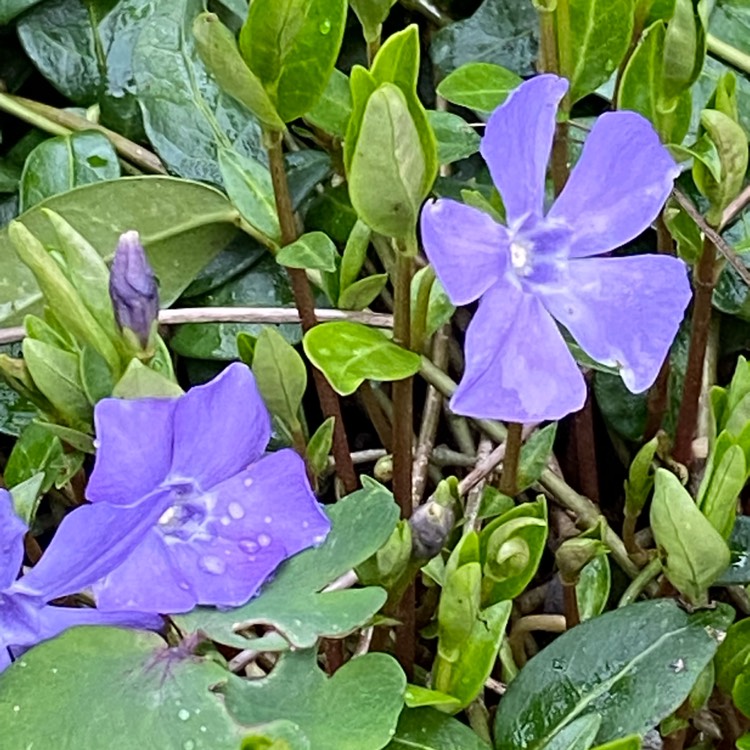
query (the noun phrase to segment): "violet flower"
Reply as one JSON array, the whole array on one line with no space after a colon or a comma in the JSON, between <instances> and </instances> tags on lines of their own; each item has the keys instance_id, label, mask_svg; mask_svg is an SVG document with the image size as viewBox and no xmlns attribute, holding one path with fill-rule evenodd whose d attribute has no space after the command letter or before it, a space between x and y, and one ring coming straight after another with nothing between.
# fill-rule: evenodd
<instances>
[{"instance_id":1,"label":"violet flower","mask_svg":"<svg viewBox=\"0 0 750 750\"><path fill-rule=\"evenodd\" d=\"M149 629L160 629L162 625L161 619L153 615L129 612L113 612L105 613L92 609L49 606L47 602L49 598L29 587L25 578L16 581L24 556L23 538L28 528L14 512L12 498L6 490L0 489L0 671L6 668L11 661L33 645L55 636L70 627L81 625L115 625Z\"/></svg>"},{"instance_id":2,"label":"violet flower","mask_svg":"<svg viewBox=\"0 0 750 750\"><path fill-rule=\"evenodd\" d=\"M103 576L94 587L99 609L176 613L190 610L197 604L233 607L247 602L284 559L324 540L331 525L310 489L303 460L290 448L263 455L271 434L270 416L258 392L253 375L244 364L232 364L210 383L194 388L177 399L102 400L96 405L94 418L98 443L96 462L86 492L91 504L75 510L64 519L41 563L26 577L39 591L54 590L57 596L84 588Z\"/></svg>"},{"instance_id":3,"label":"violet flower","mask_svg":"<svg viewBox=\"0 0 750 750\"><path fill-rule=\"evenodd\" d=\"M648 121L634 112L605 113L597 119L565 187L550 209L544 213L545 177L555 127L557 106L567 91L568 81L553 75L540 75L523 83L490 118L480 149L506 207L507 227L476 208L443 198L425 205L420 221L424 249L453 304L462 305L481 299L465 339L465 373L450 403L455 413L526 423L559 418L582 407L586 397L585 382L554 320L564 325L591 359L619 368L626 387L637 394L652 385L673 341L691 295L685 263L666 254L595 258L635 238L655 220L680 171Z\"/></svg>"},{"instance_id":4,"label":"violet flower","mask_svg":"<svg viewBox=\"0 0 750 750\"><path fill-rule=\"evenodd\" d=\"M153 324L157 320L159 309L158 286L137 231L127 231L120 236L111 268L109 288L114 310L115 318L120 328L132 331L143 348L148 346Z\"/></svg>"}]
</instances>

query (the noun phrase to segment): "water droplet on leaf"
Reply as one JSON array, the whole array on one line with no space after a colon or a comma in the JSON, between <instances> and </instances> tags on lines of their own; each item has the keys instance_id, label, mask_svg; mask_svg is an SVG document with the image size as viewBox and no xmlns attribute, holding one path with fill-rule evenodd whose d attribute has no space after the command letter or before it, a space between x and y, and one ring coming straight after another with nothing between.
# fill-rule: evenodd
<instances>
[{"instance_id":1,"label":"water droplet on leaf","mask_svg":"<svg viewBox=\"0 0 750 750\"><path fill-rule=\"evenodd\" d=\"M177 715L180 720L184 721L188 720L190 716L190 712L188 710L183 708L184 709L180 709Z\"/></svg>"},{"instance_id":2,"label":"water droplet on leaf","mask_svg":"<svg viewBox=\"0 0 750 750\"><path fill-rule=\"evenodd\" d=\"M320 23L319 29L322 35L326 35L330 32L331 28L331 22L326 19Z\"/></svg>"}]
</instances>

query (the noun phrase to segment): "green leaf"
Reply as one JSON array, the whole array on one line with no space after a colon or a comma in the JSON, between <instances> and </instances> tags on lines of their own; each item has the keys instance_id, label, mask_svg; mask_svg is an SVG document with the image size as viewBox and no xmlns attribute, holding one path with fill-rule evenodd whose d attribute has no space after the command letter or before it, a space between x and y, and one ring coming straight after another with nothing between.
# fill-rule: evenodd
<instances>
[{"instance_id":1,"label":"green leaf","mask_svg":"<svg viewBox=\"0 0 750 750\"><path fill-rule=\"evenodd\" d=\"M148 398L175 398L183 395L182 389L172 380L150 368L137 359L132 359L124 373L111 392L113 397L125 399Z\"/></svg>"},{"instance_id":2,"label":"green leaf","mask_svg":"<svg viewBox=\"0 0 750 750\"><path fill-rule=\"evenodd\" d=\"M265 159L261 141L260 127L254 116L230 94L221 90L199 58L192 29L193 20L204 8L204 0L172 0L155 4L154 9L138 38L133 55L133 72L146 131L149 140L169 169L182 177L222 184L217 152L219 147L232 148L242 155Z\"/></svg>"},{"instance_id":3,"label":"green leaf","mask_svg":"<svg viewBox=\"0 0 750 750\"><path fill-rule=\"evenodd\" d=\"M16 17L25 11L41 2L41 0L0 0L0 25L6 25Z\"/></svg>"},{"instance_id":4,"label":"green leaf","mask_svg":"<svg viewBox=\"0 0 750 750\"><path fill-rule=\"evenodd\" d=\"M111 372L106 361L93 347L87 345L82 348L79 359L80 375L81 383L85 394L92 405L111 394L114 385Z\"/></svg>"},{"instance_id":5,"label":"green leaf","mask_svg":"<svg viewBox=\"0 0 750 750\"><path fill-rule=\"evenodd\" d=\"M242 723L253 724L281 718L294 722L309 740L311 748L335 748L339 750L379 750L390 740L403 705L403 696L406 682L401 668L391 656L381 653L372 653L351 659L329 679L316 665L316 650L310 650L282 654L271 675L264 679L246 680L234 676L218 687L229 713Z\"/></svg>"},{"instance_id":6,"label":"green leaf","mask_svg":"<svg viewBox=\"0 0 750 750\"><path fill-rule=\"evenodd\" d=\"M364 222L358 219L348 236L341 262L339 286L341 291L344 291L356 281L364 264L370 243L372 232Z\"/></svg>"},{"instance_id":7,"label":"green leaf","mask_svg":"<svg viewBox=\"0 0 750 750\"><path fill-rule=\"evenodd\" d=\"M733 624L728 630L725 639L721 644L715 656L716 682L719 688L727 694L731 695L736 679L745 669L750 657L750 619L743 619Z\"/></svg>"},{"instance_id":8,"label":"green leaf","mask_svg":"<svg viewBox=\"0 0 750 750\"><path fill-rule=\"evenodd\" d=\"M608 601L611 587L611 571L609 561L606 555L600 555L592 559L582 570L576 588L576 594L580 618L583 621L599 616L604 610Z\"/></svg>"},{"instance_id":9,"label":"green leaf","mask_svg":"<svg viewBox=\"0 0 750 750\"><path fill-rule=\"evenodd\" d=\"M724 539L728 539L732 531L737 513L737 500L747 477L745 455L742 448L734 442L727 432L723 432L715 442L711 450L702 482L698 491L697 504L703 514Z\"/></svg>"},{"instance_id":10,"label":"green leaf","mask_svg":"<svg viewBox=\"0 0 750 750\"><path fill-rule=\"evenodd\" d=\"M389 340L382 331L359 324L346 321L318 324L306 334L303 340L304 350L310 361L324 373L335 390L342 395L349 395L355 392L361 383L367 379L382 381L400 380L415 374L420 368L420 356L400 347Z\"/></svg>"},{"instance_id":11,"label":"green leaf","mask_svg":"<svg viewBox=\"0 0 750 750\"><path fill-rule=\"evenodd\" d=\"M7 486L12 488L29 480L41 472L43 477L42 491L47 492L53 485L62 468L64 455L60 440L38 424L31 423L23 431L14 445L7 462L4 473L4 479Z\"/></svg>"},{"instance_id":12,"label":"green leaf","mask_svg":"<svg viewBox=\"0 0 750 750\"><path fill-rule=\"evenodd\" d=\"M593 750L641 750L642 744L642 740L641 735L633 734L622 738L616 739L606 743L596 746Z\"/></svg>"},{"instance_id":13,"label":"green leaf","mask_svg":"<svg viewBox=\"0 0 750 750\"><path fill-rule=\"evenodd\" d=\"M259 78L284 122L289 122L303 115L314 106L323 93L338 56L343 37L347 8L347 0L254 0L240 34L239 44L242 55L252 72Z\"/></svg>"},{"instance_id":14,"label":"green leaf","mask_svg":"<svg viewBox=\"0 0 750 750\"><path fill-rule=\"evenodd\" d=\"M202 13L194 20L193 29L197 51L202 61L218 83L219 87L248 109L265 125L273 130L284 130L285 126L262 84L247 66L240 53L236 39L230 30L222 24L217 15L212 13Z\"/></svg>"},{"instance_id":15,"label":"green leaf","mask_svg":"<svg viewBox=\"0 0 750 750\"><path fill-rule=\"evenodd\" d=\"M407 686L404 702L407 708L420 708L430 706L440 707L441 710L452 712L459 709L458 699L439 691L411 684Z\"/></svg>"},{"instance_id":16,"label":"green leaf","mask_svg":"<svg viewBox=\"0 0 750 750\"><path fill-rule=\"evenodd\" d=\"M644 32L623 73L618 98L618 109L626 109L638 112L650 120L664 142L680 144L688 130L690 117L690 92L686 89L675 101L665 101L663 74L664 49L666 30L663 22L657 21Z\"/></svg>"},{"instance_id":17,"label":"green leaf","mask_svg":"<svg viewBox=\"0 0 750 750\"><path fill-rule=\"evenodd\" d=\"M727 543L730 550L730 565L722 574L716 582L716 585L745 585L750 583L750 517L741 515L736 518L732 533Z\"/></svg>"},{"instance_id":18,"label":"green leaf","mask_svg":"<svg viewBox=\"0 0 750 750\"><path fill-rule=\"evenodd\" d=\"M338 252L333 242L325 233L316 231L304 234L295 242L282 248L276 256L276 260L280 265L295 268L311 269L334 273L337 267Z\"/></svg>"},{"instance_id":19,"label":"green leaf","mask_svg":"<svg viewBox=\"0 0 750 750\"><path fill-rule=\"evenodd\" d=\"M395 734L390 744L384 750L489 750L489 746L485 743L466 725L437 710L430 708L405 709L401 714Z\"/></svg>"},{"instance_id":20,"label":"green leaf","mask_svg":"<svg viewBox=\"0 0 750 750\"><path fill-rule=\"evenodd\" d=\"M451 103L471 109L481 113L493 112L521 82L521 78L513 72L501 66L490 63L472 62L463 65L449 74L437 87L437 93Z\"/></svg>"},{"instance_id":21,"label":"green leaf","mask_svg":"<svg viewBox=\"0 0 750 750\"><path fill-rule=\"evenodd\" d=\"M192 654L185 648L168 649L159 636L149 632L107 627L76 627L34 648L7 669L0 680L0 712L4 741L10 747L66 747L88 750L115 746L122 750L141 750L146 747L236 750L248 729L231 718L215 688L234 677L215 661ZM66 706L54 723L45 718L64 699ZM61 685L77 684L75 694L62 698Z\"/></svg>"},{"instance_id":22,"label":"green leaf","mask_svg":"<svg viewBox=\"0 0 750 750\"><path fill-rule=\"evenodd\" d=\"M33 150L26 160L21 178L19 197L20 212L25 211L49 197L63 193L82 185L120 178L120 168L116 152L108 138L97 131L84 131L45 140Z\"/></svg>"},{"instance_id":23,"label":"green leaf","mask_svg":"<svg viewBox=\"0 0 750 750\"><path fill-rule=\"evenodd\" d=\"M385 287L389 279L388 274L383 273L370 276L357 280L344 289L338 299L338 308L344 310L361 310L368 306L378 297Z\"/></svg>"},{"instance_id":24,"label":"green leaf","mask_svg":"<svg viewBox=\"0 0 750 750\"><path fill-rule=\"evenodd\" d=\"M721 536L704 516L688 493L672 473L664 469L658 469L655 476L655 486L650 515L651 525L655 541L666 556L664 571L670 582L684 595L694 603L705 600L707 588L726 570L730 560L729 549Z\"/></svg>"},{"instance_id":25,"label":"green leaf","mask_svg":"<svg viewBox=\"0 0 750 750\"><path fill-rule=\"evenodd\" d=\"M629 469L628 478L625 484L625 515L636 518L641 512L653 487L654 481L654 472L652 465L658 446L658 439L655 437L641 447L633 460Z\"/></svg>"},{"instance_id":26,"label":"green leaf","mask_svg":"<svg viewBox=\"0 0 750 750\"><path fill-rule=\"evenodd\" d=\"M306 121L339 138L344 139L352 109L352 99L350 89L349 78L339 70L334 69L325 89L322 95L315 105L304 116Z\"/></svg>"},{"instance_id":27,"label":"green leaf","mask_svg":"<svg viewBox=\"0 0 750 750\"><path fill-rule=\"evenodd\" d=\"M307 461L310 468L317 476L321 475L328 465L328 458L331 450L335 425L335 417L330 417L324 420L309 440L306 452Z\"/></svg>"},{"instance_id":28,"label":"green leaf","mask_svg":"<svg viewBox=\"0 0 750 750\"><path fill-rule=\"evenodd\" d=\"M481 139L475 129L462 118L452 113L427 110L427 118L436 136L438 163L445 165L467 158L478 152Z\"/></svg>"},{"instance_id":29,"label":"green leaf","mask_svg":"<svg viewBox=\"0 0 750 750\"><path fill-rule=\"evenodd\" d=\"M450 688L448 677L444 679L439 666L440 661L450 664L458 662L472 635L481 604L481 594L482 572L479 562L472 561L464 564L456 563L455 569L446 573L444 580L438 608L438 655L439 659L435 679L435 688L447 694Z\"/></svg>"},{"instance_id":30,"label":"green leaf","mask_svg":"<svg viewBox=\"0 0 750 750\"><path fill-rule=\"evenodd\" d=\"M443 286L435 276L432 270L428 271L428 266L420 269L413 275L411 286L411 299L412 321L414 321L417 308L418 296L422 283L426 283L429 277L425 278L429 272L434 280L431 284L425 324L425 336L429 337L450 320L455 311L455 307L448 297Z\"/></svg>"},{"instance_id":31,"label":"green leaf","mask_svg":"<svg viewBox=\"0 0 750 750\"><path fill-rule=\"evenodd\" d=\"M86 427L90 424L93 414L92 408L85 394L80 380L78 358L75 354L63 351L43 342L27 338L23 341L23 356L34 383L55 408L74 426Z\"/></svg>"},{"instance_id":32,"label":"green leaf","mask_svg":"<svg viewBox=\"0 0 750 750\"><path fill-rule=\"evenodd\" d=\"M484 0L479 9L468 19L448 25L433 36L430 48L430 54L440 79L464 64L480 62L497 64L505 67L521 76L536 74L535 64L538 52L538 16L532 3L520 3L515 0Z\"/></svg>"},{"instance_id":33,"label":"green leaf","mask_svg":"<svg viewBox=\"0 0 750 750\"><path fill-rule=\"evenodd\" d=\"M702 250L703 242L702 233L693 219L678 205L671 199L663 211L663 215L668 229L677 244L677 255L690 264L697 262Z\"/></svg>"},{"instance_id":34,"label":"green leaf","mask_svg":"<svg viewBox=\"0 0 750 750\"><path fill-rule=\"evenodd\" d=\"M689 693L702 670L712 658L734 613L728 606L719 604L716 610L687 614L671 600L662 599L629 605L587 621L563 634L531 660L511 683L499 706L494 725L496 746L505 750L539 750L546 747L555 734L581 716L600 715L602 722L596 737L596 743L603 743L630 734L643 734L679 707Z\"/></svg>"},{"instance_id":35,"label":"green leaf","mask_svg":"<svg viewBox=\"0 0 750 750\"><path fill-rule=\"evenodd\" d=\"M601 717L594 714L588 714L577 718L562 728L558 733L554 735L546 746L547 750L589 750L595 739L601 725Z\"/></svg>"},{"instance_id":36,"label":"green leaf","mask_svg":"<svg viewBox=\"0 0 750 750\"><path fill-rule=\"evenodd\" d=\"M301 430L299 414L307 383L307 374L305 365L301 357L289 343L272 327L265 327L257 338L255 346L252 367L261 396L272 415L277 417L295 433Z\"/></svg>"},{"instance_id":37,"label":"green leaf","mask_svg":"<svg viewBox=\"0 0 750 750\"><path fill-rule=\"evenodd\" d=\"M349 190L352 204L360 217L374 230L382 234L399 238L405 238L415 232L417 218L424 195L423 188L427 167L417 127L409 111L407 101L400 88L392 84L383 84L370 97L367 103L349 173Z\"/></svg>"},{"instance_id":38,"label":"green leaf","mask_svg":"<svg viewBox=\"0 0 750 750\"><path fill-rule=\"evenodd\" d=\"M706 34L701 17L702 12L692 0L675 0L674 11L667 27L664 43L663 86L665 99L673 99L691 87L701 73L706 52Z\"/></svg>"},{"instance_id":39,"label":"green leaf","mask_svg":"<svg viewBox=\"0 0 750 750\"><path fill-rule=\"evenodd\" d=\"M531 436L522 446L519 461L517 482L518 492L524 491L537 481L546 467L552 453L558 423L554 422L541 429L533 432Z\"/></svg>"},{"instance_id":40,"label":"green leaf","mask_svg":"<svg viewBox=\"0 0 750 750\"><path fill-rule=\"evenodd\" d=\"M89 185L47 200L18 218L45 246L56 246L56 235L41 208L48 208L60 214L107 260L112 260L120 233L132 229L138 230L160 284L160 298L164 307L172 304L198 272L227 244L237 231L231 223L236 220L236 213L224 195L208 186L168 177L136 177ZM7 227L0 231L0 266L7 284L0 287L0 325L17 325L26 313L41 310L41 295L31 273L18 258L10 242Z\"/></svg>"},{"instance_id":41,"label":"green leaf","mask_svg":"<svg viewBox=\"0 0 750 750\"><path fill-rule=\"evenodd\" d=\"M559 44L567 49L567 56L573 66L571 71L560 71L570 82L569 98L572 104L593 92L610 78L627 52L633 32L634 0L570 0L569 5L568 38L559 39Z\"/></svg>"},{"instance_id":42,"label":"green leaf","mask_svg":"<svg viewBox=\"0 0 750 750\"><path fill-rule=\"evenodd\" d=\"M284 650L288 648L312 648L321 637L342 637L359 627L375 614L385 601L385 592L378 588L351 589L324 593L322 589L376 552L390 537L398 517L398 510L389 492L372 480L368 480L365 488L327 508L333 526L323 545L302 552L286 562L278 569L273 580L264 587L259 595L242 607L226 611L200 607L187 614L174 617L179 627L190 632L201 631L215 641L236 647L263 650ZM277 633L261 637L244 636L234 626L238 623L247 623L247 630L254 624L270 625Z\"/></svg>"},{"instance_id":43,"label":"green leaf","mask_svg":"<svg viewBox=\"0 0 750 750\"><path fill-rule=\"evenodd\" d=\"M396 0L350 0L350 4L357 16L363 28L364 36L367 42L373 42L380 39L381 28Z\"/></svg>"},{"instance_id":44,"label":"green leaf","mask_svg":"<svg viewBox=\"0 0 750 750\"><path fill-rule=\"evenodd\" d=\"M30 527L33 522L36 515L37 509L43 493L43 485L45 481L45 472L38 472L22 482L10 488L15 513Z\"/></svg>"},{"instance_id":45,"label":"green leaf","mask_svg":"<svg viewBox=\"0 0 750 750\"><path fill-rule=\"evenodd\" d=\"M65 98L82 107L99 104L103 124L132 139L143 140L141 116L135 94L135 82L133 78L133 51L139 33L149 22L159 0L127 0L119 2L72 3L67 0L47 0L20 18L17 25L19 38L26 52L37 68Z\"/></svg>"},{"instance_id":46,"label":"green leaf","mask_svg":"<svg viewBox=\"0 0 750 750\"><path fill-rule=\"evenodd\" d=\"M256 159L240 155L232 149L221 147L218 150L218 160L223 182L230 199L248 223L276 242L280 242L281 234L270 172L267 167Z\"/></svg>"}]
</instances>

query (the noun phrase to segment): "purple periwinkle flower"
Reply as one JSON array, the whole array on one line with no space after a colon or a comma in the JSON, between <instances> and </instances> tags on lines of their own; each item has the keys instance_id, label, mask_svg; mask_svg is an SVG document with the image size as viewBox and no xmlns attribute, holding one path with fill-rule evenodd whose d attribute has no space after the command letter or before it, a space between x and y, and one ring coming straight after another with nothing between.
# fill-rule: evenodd
<instances>
[{"instance_id":1,"label":"purple periwinkle flower","mask_svg":"<svg viewBox=\"0 0 750 750\"><path fill-rule=\"evenodd\" d=\"M562 324L592 359L618 368L625 384L632 392L642 392L653 383L677 331L691 295L685 263L667 255L598 257L634 239L655 220L680 171L648 121L634 112L608 112L598 118L563 191L545 214L545 176L555 128L557 106L567 91L567 80L551 75L540 75L523 83L490 118L480 149L506 207L507 227L474 207L443 198L425 205L420 221L424 249L453 304L464 305L480 298L478 309L466 333L464 375L451 401L451 409L460 414L526 423L559 418L582 407L586 396L585 382L555 322Z\"/></svg>"},{"instance_id":2,"label":"purple periwinkle flower","mask_svg":"<svg viewBox=\"0 0 750 750\"><path fill-rule=\"evenodd\" d=\"M30 586L55 590L58 596L92 584L100 610L132 610L167 613L186 612L198 604L231 607L247 602L284 559L325 540L331 524L311 491L303 460L290 448L263 455L271 434L270 416L258 392L253 375L244 364L231 364L214 380L175 399L103 400L97 403L94 416L98 447L96 462L86 492L91 504L75 510L63 520L41 564L27 576ZM58 560L49 559L54 547Z\"/></svg>"},{"instance_id":3,"label":"purple periwinkle flower","mask_svg":"<svg viewBox=\"0 0 750 750\"><path fill-rule=\"evenodd\" d=\"M0 489L0 672L9 665L12 659L39 642L53 637L70 627L81 625L114 625L156 629L161 627L161 619L152 615L129 612L101 612L94 609L50 606L46 603L53 597L28 587L26 579L16 580L22 564L24 553L23 539L27 529L26 524L14 513L12 498L6 490Z\"/></svg>"},{"instance_id":4,"label":"purple periwinkle flower","mask_svg":"<svg viewBox=\"0 0 750 750\"><path fill-rule=\"evenodd\" d=\"M158 286L137 231L127 231L120 236L110 271L110 292L116 320L121 329L132 331L143 348L147 348L154 321L158 318L159 306Z\"/></svg>"}]
</instances>

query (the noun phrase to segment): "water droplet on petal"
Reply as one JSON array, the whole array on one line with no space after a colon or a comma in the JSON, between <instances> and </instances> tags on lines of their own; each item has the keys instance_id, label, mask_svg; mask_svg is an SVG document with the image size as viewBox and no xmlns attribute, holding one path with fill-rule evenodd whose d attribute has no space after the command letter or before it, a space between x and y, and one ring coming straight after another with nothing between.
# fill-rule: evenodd
<instances>
[{"instance_id":1,"label":"water droplet on petal","mask_svg":"<svg viewBox=\"0 0 750 750\"><path fill-rule=\"evenodd\" d=\"M244 481L244 486L246 487L250 487L253 483L253 479L249 478L246 478Z\"/></svg>"},{"instance_id":2,"label":"water droplet on petal","mask_svg":"<svg viewBox=\"0 0 750 750\"><path fill-rule=\"evenodd\" d=\"M93 446L96 450L97 449L100 447L101 443L102 442L98 439L94 439L93 442Z\"/></svg>"},{"instance_id":3,"label":"water droplet on petal","mask_svg":"<svg viewBox=\"0 0 750 750\"><path fill-rule=\"evenodd\" d=\"M303 521L302 526L303 529L305 529L309 528L309 522L307 521Z\"/></svg>"},{"instance_id":4,"label":"water droplet on petal","mask_svg":"<svg viewBox=\"0 0 750 750\"><path fill-rule=\"evenodd\" d=\"M326 35L331 31L331 21L326 19L320 23L319 28L321 34Z\"/></svg>"},{"instance_id":5,"label":"water droplet on petal","mask_svg":"<svg viewBox=\"0 0 750 750\"><path fill-rule=\"evenodd\" d=\"M206 555L199 560L199 567L210 574L219 575L225 572L226 566L225 562L220 558L214 555Z\"/></svg>"},{"instance_id":6,"label":"water droplet on petal","mask_svg":"<svg viewBox=\"0 0 750 750\"><path fill-rule=\"evenodd\" d=\"M244 508L240 504L236 502L230 502L228 506L228 512L231 517L236 520L242 519L245 514Z\"/></svg>"},{"instance_id":7,"label":"water droplet on petal","mask_svg":"<svg viewBox=\"0 0 750 750\"><path fill-rule=\"evenodd\" d=\"M271 538L266 534L258 534L258 544L262 547L268 547L271 543Z\"/></svg>"},{"instance_id":8,"label":"water droplet on petal","mask_svg":"<svg viewBox=\"0 0 750 750\"><path fill-rule=\"evenodd\" d=\"M183 581L179 583L179 587L183 590L187 591L191 588L190 587L188 583L189 582Z\"/></svg>"},{"instance_id":9,"label":"water droplet on petal","mask_svg":"<svg viewBox=\"0 0 750 750\"><path fill-rule=\"evenodd\" d=\"M241 540L239 544L240 549L250 554L255 553L258 549L258 545L255 541L249 540Z\"/></svg>"},{"instance_id":10,"label":"water droplet on petal","mask_svg":"<svg viewBox=\"0 0 750 750\"><path fill-rule=\"evenodd\" d=\"M184 709L180 709L177 715L180 720L184 721L188 720L190 716L190 712L188 710L183 708Z\"/></svg>"},{"instance_id":11,"label":"water droplet on petal","mask_svg":"<svg viewBox=\"0 0 750 750\"><path fill-rule=\"evenodd\" d=\"M266 516L264 517L264 521L267 525L268 524L272 523L272 519L273 520L271 516Z\"/></svg>"},{"instance_id":12,"label":"water droplet on petal","mask_svg":"<svg viewBox=\"0 0 750 750\"><path fill-rule=\"evenodd\" d=\"M231 519L227 516L223 516L222 518L221 516L220 522L222 525L227 526L231 523Z\"/></svg>"}]
</instances>

